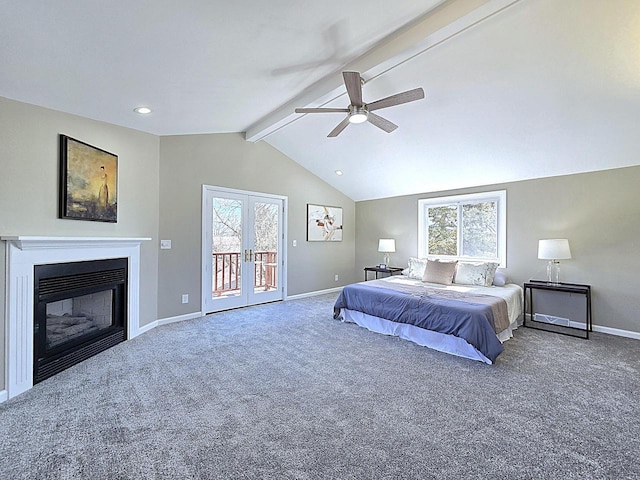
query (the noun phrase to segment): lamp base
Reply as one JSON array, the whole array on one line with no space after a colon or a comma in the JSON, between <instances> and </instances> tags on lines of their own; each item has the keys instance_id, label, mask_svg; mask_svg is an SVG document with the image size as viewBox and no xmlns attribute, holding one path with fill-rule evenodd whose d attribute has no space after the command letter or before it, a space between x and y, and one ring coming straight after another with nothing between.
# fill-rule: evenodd
<instances>
[{"instance_id":1,"label":"lamp base","mask_svg":"<svg viewBox=\"0 0 640 480\"><path fill-rule=\"evenodd\" d=\"M560 268L559 261L555 260L549 260L547 267L548 283L552 285L560 285L559 277L560 273Z\"/></svg>"}]
</instances>

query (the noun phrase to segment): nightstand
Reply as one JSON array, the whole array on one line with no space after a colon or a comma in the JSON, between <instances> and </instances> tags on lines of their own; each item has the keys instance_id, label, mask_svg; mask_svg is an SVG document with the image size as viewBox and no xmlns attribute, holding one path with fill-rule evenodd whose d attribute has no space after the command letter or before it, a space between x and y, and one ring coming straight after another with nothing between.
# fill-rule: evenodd
<instances>
[{"instance_id":1,"label":"nightstand","mask_svg":"<svg viewBox=\"0 0 640 480\"><path fill-rule=\"evenodd\" d=\"M524 283L523 325L526 327L588 339L592 328L591 286L583 284L563 283L554 284L544 281L534 280ZM566 295L575 295L584 296L584 307L585 315L584 328L572 326L570 321L568 325L552 323L536 320L536 315L540 315L540 318L546 317L551 319L558 318L548 315L534 313L534 291L542 291L553 292Z\"/></svg>"},{"instance_id":2,"label":"nightstand","mask_svg":"<svg viewBox=\"0 0 640 480\"><path fill-rule=\"evenodd\" d=\"M367 281L368 279L368 272L375 272L375 277L377 280L380 276L384 277L392 275L400 275L404 268L396 267L389 267L385 268L375 267L364 267L364 280Z\"/></svg>"}]
</instances>

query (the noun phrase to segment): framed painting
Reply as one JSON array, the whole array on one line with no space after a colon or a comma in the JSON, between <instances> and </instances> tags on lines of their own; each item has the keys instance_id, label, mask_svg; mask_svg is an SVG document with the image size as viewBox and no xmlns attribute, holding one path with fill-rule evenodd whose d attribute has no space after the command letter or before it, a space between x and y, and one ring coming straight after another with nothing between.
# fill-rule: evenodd
<instances>
[{"instance_id":1,"label":"framed painting","mask_svg":"<svg viewBox=\"0 0 640 480\"><path fill-rule=\"evenodd\" d=\"M307 204L307 241L342 241L343 232L342 207L337 207L311 204Z\"/></svg>"},{"instance_id":2,"label":"framed painting","mask_svg":"<svg viewBox=\"0 0 640 480\"><path fill-rule=\"evenodd\" d=\"M60 135L60 218L117 223L117 216L118 156L65 135Z\"/></svg>"}]
</instances>

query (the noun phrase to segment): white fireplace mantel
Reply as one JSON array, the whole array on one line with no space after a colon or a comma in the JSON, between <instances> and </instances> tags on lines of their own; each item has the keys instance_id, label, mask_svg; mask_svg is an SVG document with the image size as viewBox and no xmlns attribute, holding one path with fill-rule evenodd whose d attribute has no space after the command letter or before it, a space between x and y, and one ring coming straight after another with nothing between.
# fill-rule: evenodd
<instances>
[{"instance_id":1,"label":"white fireplace mantel","mask_svg":"<svg viewBox=\"0 0 640 480\"><path fill-rule=\"evenodd\" d=\"M127 340L139 335L140 244L152 238L90 237L62 237L1 235L0 240L6 243L6 297L5 314L6 332L5 381L8 398L13 397L33 387L34 269L34 265L117 258L128 258L127 329Z\"/></svg>"},{"instance_id":2,"label":"white fireplace mantel","mask_svg":"<svg viewBox=\"0 0 640 480\"><path fill-rule=\"evenodd\" d=\"M151 238L132 238L110 237L63 237L41 236L14 236L7 235L0 236L0 240L9 242L21 250L46 249L71 248L89 248L97 246L101 248L107 248L111 246L118 247L129 245L134 246L140 245L142 241L151 240Z\"/></svg>"}]
</instances>

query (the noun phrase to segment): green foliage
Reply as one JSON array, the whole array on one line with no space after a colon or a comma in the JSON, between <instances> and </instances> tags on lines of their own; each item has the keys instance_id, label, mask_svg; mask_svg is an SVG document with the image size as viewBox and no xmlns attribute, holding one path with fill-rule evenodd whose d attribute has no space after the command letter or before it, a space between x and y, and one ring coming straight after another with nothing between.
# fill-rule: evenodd
<instances>
[{"instance_id":1,"label":"green foliage","mask_svg":"<svg viewBox=\"0 0 640 480\"><path fill-rule=\"evenodd\" d=\"M457 237L458 215L457 206L441 206L437 207L428 208L428 253L434 255L457 255Z\"/></svg>"},{"instance_id":2,"label":"green foliage","mask_svg":"<svg viewBox=\"0 0 640 480\"><path fill-rule=\"evenodd\" d=\"M497 249L497 202L487 202L471 203L460 205L446 205L427 208L428 230L428 254L433 255L442 255L487 258L496 258L498 254ZM460 235L461 252L458 252L458 235Z\"/></svg>"}]
</instances>

